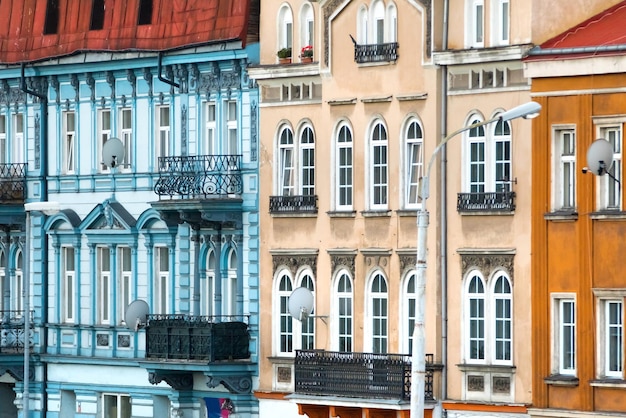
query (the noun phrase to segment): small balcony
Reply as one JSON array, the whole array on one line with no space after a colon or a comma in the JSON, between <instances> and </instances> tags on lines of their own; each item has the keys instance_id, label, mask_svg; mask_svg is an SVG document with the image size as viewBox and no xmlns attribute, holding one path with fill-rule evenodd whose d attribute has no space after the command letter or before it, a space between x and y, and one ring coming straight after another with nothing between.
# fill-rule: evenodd
<instances>
[{"instance_id":1,"label":"small balcony","mask_svg":"<svg viewBox=\"0 0 626 418\"><path fill-rule=\"evenodd\" d=\"M184 361L197 361L207 363L222 361L244 360L250 358L249 344L250 340L248 324L240 318L228 316L195 316L180 314L173 314L169 315L149 315L146 328L146 358L157 360Z\"/></svg>"},{"instance_id":2,"label":"small balcony","mask_svg":"<svg viewBox=\"0 0 626 418\"><path fill-rule=\"evenodd\" d=\"M20 163L21 164L15 163L12 164L4 163L0 165L0 205L24 204L25 192L26 164Z\"/></svg>"},{"instance_id":3,"label":"small balcony","mask_svg":"<svg viewBox=\"0 0 626 418\"><path fill-rule=\"evenodd\" d=\"M25 344L24 341L24 311L10 310L2 310L0 313L0 355L6 355L24 353ZM32 343L31 339L32 335L32 329L29 334L28 345L31 350L32 348ZM32 322L32 312L31 314L31 324Z\"/></svg>"},{"instance_id":4,"label":"small balcony","mask_svg":"<svg viewBox=\"0 0 626 418\"><path fill-rule=\"evenodd\" d=\"M509 213L515 211L515 192L511 191L506 191L502 192L465 193L458 193L457 206L457 211L466 213L471 212L475 213L480 212L496 212Z\"/></svg>"},{"instance_id":5,"label":"small balcony","mask_svg":"<svg viewBox=\"0 0 626 418\"><path fill-rule=\"evenodd\" d=\"M359 64L368 63L391 62L397 61L398 55L399 44L396 42L376 44L358 44L355 39L351 37L354 45L354 61Z\"/></svg>"},{"instance_id":6,"label":"small balcony","mask_svg":"<svg viewBox=\"0 0 626 418\"><path fill-rule=\"evenodd\" d=\"M243 189L243 183L241 173L241 155L206 155L204 156L179 156L159 157L159 177L154 187L155 192L160 198L165 197L183 199L207 199L213 197L225 197L242 195Z\"/></svg>"},{"instance_id":7,"label":"small balcony","mask_svg":"<svg viewBox=\"0 0 626 418\"><path fill-rule=\"evenodd\" d=\"M320 350L297 350L294 364L295 386L295 393L301 395L324 396L332 396L371 399L382 399L402 401L410 401L411 377L411 359L410 355L339 352L332 352ZM425 400L434 400L433 389L433 381L434 371L440 368L433 363L433 354L427 354L426 362Z\"/></svg>"},{"instance_id":8,"label":"small balcony","mask_svg":"<svg viewBox=\"0 0 626 418\"><path fill-rule=\"evenodd\" d=\"M295 196L270 196L270 214L317 214L318 212L317 202L318 198L317 195L299 195Z\"/></svg>"}]
</instances>

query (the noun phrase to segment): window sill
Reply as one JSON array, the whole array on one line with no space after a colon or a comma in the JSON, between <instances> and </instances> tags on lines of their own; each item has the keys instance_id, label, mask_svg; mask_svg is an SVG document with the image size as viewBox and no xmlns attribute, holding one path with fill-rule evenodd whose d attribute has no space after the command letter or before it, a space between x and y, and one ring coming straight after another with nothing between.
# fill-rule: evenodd
<instances>
[{"instance_id":1,"label":"window sill","mask_svg":"<svg viewBox=\"0 0 626 418\"><path fill-rule=\"evenodd\" d=\"M466 211L460 210L459 209L458 214L462 216L512 216L516 213L512 210L500 211L489 210L479 211Z\"/></svg>"},{"instance_id":2,"label":"window sill","mask_svg":"<svg viewBox=\"0 0 626 418\"><path fill-rule=\"evenodd\" d=\"M398 209L400 210L396 210L397 216L400 217L416 217L419 211L419 209Z\"/></svg>"},{"instance_id":3,"label":"window sill","mask_svg":"<svg viewBox=\"0 0 626 418\"><path fill-rule=\"evenodd\" d=\"M579 378L575 376L571 375L555 374L544 378L544 382L549 385L560 386L565 386L574 387L579 385Z\"/></svg>"},{"instance_id":4,"label":"window sill","mask_svg":"<svg viewBox=\"0 0 626 418\"><path fill-rule=\"evenodd\" d=\"M328 210L327 215L332 218L354 218L356 215L356 211L329 211Z\"/></svg>"},{"instance_id":5,"label":"window sill","mask_svg":"<svg viewBox=\"0 0 626 418\"><path fill-rule=\"evenodd\" d=\"M365 218L382 217L390 217L391 215L391 211L389 210L367 210L365 211L360 211L361 215Z\"/></svg>"},{"instance_id":6,"label":"window sill","mask_svg":"<svg viewBox=\"0 0 626 418\"><path fill-rule=\"evenodd\" d=\"M557 211L544 214L544 219L551 221L576 221L578 218L578 213L575 211Z\"/></svg>"},{"instance_id":7,"label":"window sill","mask_svg":"<svg viewBox=\"0 0 626 418\"><path fill-rule=\"evenodd\" d=\"M626 212L617 210L610 210L606 209L608 210L603 210L590 213L590 219L597 220L626 220Z\"/></svg>"},{"instance_id":8,"label":"window sill","mask_svg":"<svg viewBox=\"0 0 626 418\"><path fill-rule=\"evenodd\" d=\"M465 363L463 364L456 364L460 371L477 371L495 373L514 373L517 367L513 365L500 365L478 364L469 364Z\"/></svg>"},{"instance_id":9,"label":"window sill","mask_svg":"<svg viewBox=\"0 0 626 418\"><path fill-rule=\"evenodd\" d=\"M590 381L590 386L595 387L618 388L622 389L626 388L626 380L618 378L601 378L594 380Z\"/></svg>"}]
</instances>

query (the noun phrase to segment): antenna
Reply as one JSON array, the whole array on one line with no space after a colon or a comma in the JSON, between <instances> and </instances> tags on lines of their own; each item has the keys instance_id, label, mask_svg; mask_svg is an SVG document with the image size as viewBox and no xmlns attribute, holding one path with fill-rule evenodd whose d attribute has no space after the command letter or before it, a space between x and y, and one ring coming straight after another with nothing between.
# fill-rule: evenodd
<instances>
[{"instance_id":1,"label":"antenna","mask_svg":"<svg viewBox=\"0 0 626 418\"><path fill-rule=\"evenodd\" d=\"M126 327L132 330L137 331L141 328L145 327L147 322L147 317L149 313L149 307L147 303L143 300L137 299L130 303L127 307L125 317Z\"/></svg>"},{"instance_id":2,"label":"antenna","mask_svg":"<svg viewBox=\"0 0 626 418\"><path fill-rule=\"evenodd\" d=\"M293 291L289 297L288 308L290 315L295 319L302 322L308 318L320 318L323 320L329 316L317 316L311 315L313 311L314 299L312 292L308 289L304 287L298 287Z\"/></svg>"}]
</instances>

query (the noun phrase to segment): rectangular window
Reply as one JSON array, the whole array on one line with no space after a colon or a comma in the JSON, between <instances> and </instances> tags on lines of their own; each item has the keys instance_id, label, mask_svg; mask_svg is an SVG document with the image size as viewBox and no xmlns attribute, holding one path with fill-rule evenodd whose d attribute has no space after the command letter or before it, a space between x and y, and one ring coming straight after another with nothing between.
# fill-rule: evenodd
<instances>
[{"instance_id":1,"label":"rectangular window","mask_svg":"<svg viewBox=\"0 0 626 418\"><path fill-rule=\"evenodd\" d=\"M484 137L480 137L479 139L473 141L469 144L470 148L470 193L485 193L485 146Z\"/></svg>"},{"instance_id":2,"label":"rectangular window","mask_svg":"<svg viewBox=\"0 0 626 418\"><path fill-rule=\"evenodd\" d=\"M120 134L120 139L124 146L124 153L125 151L123 166L126 170L130 168L132 159L133 136L132 127L132 110L124 108L120 112L121 125Z\"/></svg>"},{"instance_id":3,"label":"rectangular window","mask_svg":"<svg viewBox=\"0 0 626 418\"><path fill-rule=\"evenodd\" d=\"M216 106L214 102L207 102L205 105L205 147L204 151L205 155L214 155L218 154L216 140Z\"/></svg>"},{"instance_id":4,"label":"rectangular window","mask_svg":"<svg viewBox=\"0 0 626 418\"><path fill-rule=\"evenodd\" d=\"M554 298L553 317L553 342L554 340L553 357L557 362L553 365L553 372L559 374L572 375L576 375L576 317L575 300L571 298L562 297L564 298Z\"/></svg>"},{"instance_id":5,"label":"rectangular window","mask_svg":"<svg viewBox=\"0 0 626 418\"><path fill-rule=\"evenodd\" d=\"M239 151L238 142L238 122L237 101L227 101L226 104L226 127L227 131L226 135L227 141L226 146L227 148L225 154L228 155L238 155Z\"/></svg>"},{"instance_id":6,"label":"rectangular window","mask_svg":"<svg viewBox=\"0 0 626 418\"><path fill-rule=\"evenodd\" d=\"M118 286L117 290L118 300L118 322L120 323L125 320L125 316L126 310L132 301L132 266L131 249L128 247L118 247L118 258L117 262L118 266Z\"/></svg>"},{"instance_id":7,"label":"rectangular window","mask_svg":"<svg viewBox=\"0 0 626 418\"><path fill-rule=\"evenodd\" d=\"M300 147L301 177L301 195L315 195L315 147L312 128L306 127L301 135Z\"/></svg>"},{"instance_id":8,"label":"rectangular window","mask_svg":"<svg viewBox=\"0 0 626 418\"><path fill-rule=\"evenodd\" d=\"M382 125L378 124L375 129L371 143L371 150L372 154L371 161L372 170L371 193L371 209L387 209L388 187L388 171L387 140L386 131Z\"/></svg>"},{"instance_id":9,"label":"rectangular window","mask_svg":"<svg viewBox=\"0 0 626 418\"><path fill-rule=\"evenodd\" d=\"M470 360L485 360L485 302L483 294L481 294L474 297L470 297L469 302L469 311L470 315L469 322L469 338Z\"/></svg>"},{"instance_id":10,"label":"rectangular window","mask_svg":"<svg viewBox=\"0 0 626 418\"><path fill-rule=\"evenodd\" d=\"M48 0L47 3L45 19L44 26L44 34L56 34L58 30L59 16L59 0Z\"/></svg>"},{"instance_id":11,"label":"rectangular window","mask_svg":"<svg viewBox=\"0 0 626 418\"><path fill-rule=\"evenodd\" d=\"M608 170L608 174L598 178L600 183L599 192L599 198L600 210L606 209L609 210L620 210L622 206L621 201L621 190L620 183L622 175L622 131L621 126L606 127L600 128L601 137L607 140L611 145L613 149L613 162Z\"/></svg>"},{"instance_id":12,"label":"rectangular window","mask_svg":"<svg viewBox=\"0 0 626 418\"><path fill-rule=\"evenodd\" d=\"M343 210L352 209L353 199L353 150L352 135L348 128L344 126L340 130L337 142L337 210Z\"/></svg>"},{"instance_id":13,"label":"rectangular window","mask_svg":"<svg viewBox=\"0 0 626 418\"><path fill-rule=\"evenodd\" d=\"M510 0L494 0L492 4L493 8L491 12L492 33L491 38L492 36L493 45L509 45L510 19L509 14Z\"/></svg>"},{"instance_id":14,"label":"rectangular window","mask_svg":"<svg viewBox=\"0 0 626 418\"><path fill-rule=\"evenodd\" d=\"M106 109L100 111L98 115L98 135L99 147L100 153L101 171L108 171L108 166L104 163L104 159L102 155L102 149L104 144L108 141L111 136L111 114L110 110Z\"/></svg>"},{"instance_id":15,"label":"rectangular window","mask_svg":"<svg viewBox=\"0 0 626 418\"><path fill-rule=\"evenodd\" d=\"M372 349L373 353L387 353L387 340L388 336L387 329L387 298L374 296L372 300Z\"/></svg>"},{"instance_id":16,"label":"rectangular window","mask_svg":"<svg viewBox=\"0 0 626 418\"><path fill-rule=\"evenodd\" d=\"M170 272L169 251L167 247L155 247L155 254L156 258L155 265L156 270L155 279L155 314L167 314L172 313L170 306L169 278Z\"/></svg>"},{"instance_id":17,"label":"rectangular window","mask_svg":"<svg viewBox=\"0 0 626 418\"><path fill-rule=\"evenodd\" d=\"M75 279L76 275L75 268L75 252L73 247L62 247L62 266L63 270L62 283L62 300L61 304L62 312L62 321L66 323L71 323L75 322L75 296L76 288Z\"/></svg>"},{"instance_id":18,"label":"rectangular window","mask_svg":"<svg viewBox=\"0 0 626 418\"><path fill-rule=\"evenodd\" d=\"M100 30L103 28L104 20L104 13L105 11L104 0L92 0L92 7L90 25L90 30Z\"/></svg>"},{"instance_id":19,"label":"rectangular window","mask_svg":"<svg viewBox=\"0 0 626 418\"><path fill-rule=\"evenodd\" d=\"M152 19L153 5L153 0L140 0L139 5L138 21L138 25L146 25L151 24Z\"/></svg>"},{"instance_id":20,"label":"rectangular window","mask_svg":"<svg viewBox=\"0 0 626 418\"><path fill-rule=\"evenodd\" d=\"M483 0L470 0L470 18L468 27L469 43L470 47L484 47L484 5Z\"/></svg>"},{"instance_id":21,"label":"rectangular window","mask_svg":"<svg viewBox=\"0 0 626 418\"><path fill-rule=\"evenodd\" d=\"M407 207L415 207L422 200L419 198L420 192L419 188L420 186L420 181L423 175L422 171L423 169L423 162L422 141L411 141L407 143L407 165L408 169L407 178Z\"/></svg>"},{"instance_id":22,"label":"rectangular window","mask_svg":"<svg viewBox=\"0 0 626 418\"><path fill-rule=\"evenodd\" d=\"M157 167L158 165L158 158L162 157L166 157L171 155L170 144L170 106L161 106L157 108L157 119L158 117L157 126Z\"/></svg>"},{"instance_id":23,"label":"rectangular window","mask_svg":"<svg viewBox=\"0 0 626 418\"><path fill-rule=\"evenodd\" d=\"M9 162L7 158L7 137L6 118L4 115L0 115L0 164L4 164Z\"/></svg>"},{"instance_id":24,"label":"rectangular window","mask_svg":"<svg viewBox=\"0 0 626 418\"><path fill-rule=\"evenodd\" d=\"M103 394L102 401L102 418L131 418L131 404L130 397L126 395L116 394Z\"/></svg>"},{"instance_id":25,"label":"rectangular window","mask_svg":"<svg viewBox=\"0 0 626 418\"><path fill-rule=\"evenodd\" d=\"M604 341L605 359L604 365L605 375L611 377L616 377L621 379L623 376L623 357L624 353L623 340L623 300L615 300L613 301L605 301L604 306L604 333L605 337Z\"/></svg>"},{"instance_id":26,"label":"rectangular window","mask_svg":"<svg viewBox=\"0 0 626 418\"><path fill-rule=\"evenodd\" d=\"M553 168L554 172L553 191L553 210L575 210L575 204L576 150L576 139L574 129L557 129L554 133L554 155Z\"/></svg>"},{"instance_id":27,"label":"rectangular window","mask_svg":"<svg viewBox=\"0 0 626 418\"><path fill-rule=\"evenodd\" d=\"M280 281L278 298L279 296L279 343L278 350L280 354L289 354L293 353L293 321L294 321L289 312L289 298L292 291L292 287L289 277L283 276Z\"/></svg>"},{"instance_id":28,"label":"rectangular window","mask_svg":"<svg viewBox=\"0 0 626 418\"><path fill-rule=\"evenodd\" d=\"M110 252L108 247L97 247L97 272L98 276L96 286L97 308L97 320L99 324L110 324L110 296L111 292L110 283L111 276L110 265Z\"/></svg>"},{"instance_id":29,"label":"rectangular window","mask_svg":"<svg viewBox=\"0 0 626 418\"><path fill-rule=\"evenodd\" d=\"M13 157L13 163L26 163L25 154L24 124L24 117L22 113L18 113L13 115L13 139L12 143L13 151L12 153Z\"/></svg>"},{"instance_id":30,"label":"rectangular window","mask_svg":"<svg viewBox=\"0 0 626 418\"><path fill-rule=\"evenodd\" d=\"M75 138L76 134L75 123L75 112L64 112L63 117L63 174L71 174L75 172L75 166L76 144Z\"/></svg>"},{"instance_id":31,"label":"rectangular window","mask_svg":"<svg viewBox=\"0 0 626 418\"><path fill-rule=\"evenodd\" d=\"M345 284L340 283L340 286L338 290L338 334L339 344L338 351L345 352L353 352L352 331L352 320L353 316L352 301L352 294L349 288L346 287L349 286L348 278L344 278Z\"/></svg>"}]
</instances>

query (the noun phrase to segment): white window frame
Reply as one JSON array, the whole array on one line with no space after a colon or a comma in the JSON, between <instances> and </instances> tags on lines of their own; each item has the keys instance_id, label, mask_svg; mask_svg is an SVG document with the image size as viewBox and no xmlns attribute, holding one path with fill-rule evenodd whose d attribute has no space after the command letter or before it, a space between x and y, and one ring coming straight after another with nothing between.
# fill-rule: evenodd
<instances>
[{"instance_id":1,"label":"white window frame","mask_svg":"<svg viewBox=\"0 0 626 418\"><path fill-rule=\"evenodd\" d=\"M23 113L14 113L13 116L13 135L12 148L13 146L12 154L14 163L26 163L25 152L25 118Z\"/></svg>"},{"instance_id":2,"label":"white window frame","mask_svg":"<svg viewBox=\"0 0 626 418\"><path fill-rule=\"evenodd\" d=\"M374 44L381 44L385 43L386 37L385 29L386 27L385 16L385 12L386 12L383 0L374 0L371 6L371 16L372 26L370 30Z\"/></svg>"},{"instance_id":3,"label":"white window frame","mask_svg":"<svg viewBox=\"0 0 626 418\"><path fill-rule=\"evenodd\" d=\"M397 42L397 22L398 18L396 5L393 3L389 3L386 8L385 25L385 42L390 43Z\"/></svg>"},{"instance_id":4,"label":"white window frame","mask_svg":"<svg viewBox=\"0 0 626 418\"><path fill-rule=\"evenodd\" d=\"M170 268L171 264L169 248L164 246L156 246L154 249L154 263L155 269L154 282L154 313L159 314L169 314L174 312L171 306L170 281Z\"/></svg>"},{"instance_id":5,"label":"white window frame","mask_svg":"<svg viewBox=\"0 0 626 418\"><path fill-rule=\"evenodd\" d=\"M169 105L156 106L156 133L155 131L157 148L156 151L156 164L159 168L159 157L167 157L172 155L171 130L171 109Z\"/></svg>"},{"instance_id":6,"label":"white window frame","mask_svg":"<svg viewBox=\"0 0 626 418\"><path fill-rule=\"evenodd\" d=\"M480 272L473 270L467 276L465 284L464 298L465 312L465 325L464 352L465 362L468 364L487 364L487 348L488 344L487 335L487 285L484 278ZM480 284L480 288L473 292L470 288L474 279ZM478 304L482 312L477 312L473 304L474 300ZM472 348L477 344L478 346L478 351L475 355ZM472 323L478 323L477 328L472 327ZM478 334L471 333L474 329L478 330ZM482 353L479 347L482 342ZM479 333L482 329L482 335Z\"/></svg>"},{"instance_id":7,"label":"white window frame","mask_svg":"<svg viewBox=\"0 0 626 418\"><path fill-rule=\"evenodd\" d=\"M22 315L24 307L23 302L24 283L23 264L24 260L22 248L16 252L14 257L15 263L15 269L14 274L11 281L11 285L10 294L17 296L11 298L11 309L18 312L18 315Z\"/></svg>"},{"instance_id":8,"label":"white window frame","mask_svg":"<svg viewBox=\"0 0 626 418\"><path fill-rule=\"evenodd\" d=\"M227 272L223 288L223 299L222 314L227 315L236 315L237 313L236 307L237 297L237 252L231 248L228 252L227 260L228 260Z\"/></svg>"},{"instance_id":9,"label":"white window frame","mask_svg":"<svg viewBox=\"0 0 626 418\"><path fill-rule=\"evenodd\" d=\"M424 139L423 130L420 122L415 117L408 121L403 134L405 156L404 161L404 174L402 177L404 181L404 200L403 204L406 209L416 209L420 207L422 202L420 196L421 192L420 188L421 180L424 175Z\"/></svg>"},{"instance_id":10,"label":"white window frame","mask_svg":"<svg viewBox=\"0 0 626 418\"><path fill-rule=\"evenodd\" d=\"M206 269L204 277L205 282L202 288L202 293L201 297L202 303L201 309L202 315L208 316L212 316L216 314L215 303L215 285L217 266L217 258L214 250L209 248L206 259Z\"/></svg>"},{"instance_id":11,"label":"white window frame","mask_svg":"<svg viewBox=\"0 0 626 418\"><path fill-rule=\"evenodd\" d=\"M308 46L314 46L314 12L312 6L308 1L302 5L300 16L300 42L301 48Z\"/></svg>"},{"instance_id":12,"label":"white window frame","mask_svg":"<svg viewBox=\"0 0 626 418\"><path fill-rule=\"evenodd\" d=\"M369 156L368 173L367 177L369 180L369 208L372 210L385 210L388 208L389 196L389 151L388 130L382 120L376 120L372 125L371 131L369 135Z\"/></svg>"},{"instance_id":13,"label":"white window frame","mask_svg":"<svg viewBox=\"0 0 626 418\"><path fill-rule=\"evenodd\" d=\"M226 140L224 144L225 148L226 148L224 154L233 156L239 154L238 125L238 118L239 112L237 100L229 100L224 102L225 130L226 130L225 135Z\"/></svg>"},{"instance_id":14,"label":"white window frame","mask_svg":"<svg viewBox=\"0 0 626 418\"><path fill-rule=\"evenodd\" d=\"M347 270L342 269L337 272L334 282L333 287L334 296L332 300L334 313L332 317L332 333L333 337L331 341L333 351L346 352L353 352L354 348L354 289L352 277Z\"/></svg>"},{"instance_id":15,"label":"white window frame","mask_svg":"<svg viewBox=\"0 0 626 418\"><path fill-rule=\"evenodd\" d=\"M103 150L103 145L111 138L112 134L112 115L110 109L103 109L98 112L98 143L100 159L100 172L109 172L109 167L104 161L102 150Z\"/></svg>"},{"instance_id":16,"label":"white window frame","mask_svg":"<svg viewBox=\"0 0 626 418\"><path fill-rule=\"evenodd\" d=\"M307 268L299 272L298 277L298 287L304 287L311 291L313 298L313 310L310 316L300 321L294 320L294 338L294 351L299 349L310 350L315 349L315 337L316 329L314 316L316 303L315 280L311 270Z\"/></svg>"},{"instance_id":17,"label":"white window frame","mask_svg":"<svg viewBox=\"0 0 626 418\"><path fill-rule=\"evenodd\" d=\"M62 148L63 168L62 170L63 174L71 174L75 173L76 169L77 146L76 131L76 113L73 111L63 112L63 141Z\"/></svg>"},{"instance_id":18,"label":"white window frame","mask_svg":"<svg viewBox=\"0 0 626 418\"><path fill-rule=\"evenodd\" d=\"M74 323L76 319L76 302L75 295L77 294L76 281L76 251L74 247L68 246L62 246L62 277L61 310L63 323Z\"/></svg>"},{"instance_id":19,"label":"white window frame","mask_svg":"<svg viewBox=\"0 0 626 418\"><path fill-rule=\"evenodd\" d=\"M295 195L296 185L295 181L296 173L296 150L294 140L294 134L292 128L284 124L279 131L278 140L278 162L277 166L278 170L277 177L278 181L277 186L277 194L281 196L291 196Z\"/></svg>"},{"instance_id":20,"label":"white window frame","mask_svg":"<svg viewBox=\"0 0 626 418\"><path fill-rule=\"evenodd\" d=\"M610 175L596 176L597 186L596 205L598 210L610 210L621 211L623 207L623 195L622 188L620 183L623 183L623 149L624 145L623 132L623 127L626 122L626 118L594 118L594 123L596 123L597 138L605 138L613 147L613 162L609 170Z\"/></svg>"},{"instance_id":21,"label":"white window frame","mask_svg":"<svg viewBox=\"0 0 626 418\"><path fill-rule=\"evenodd\" d=\"M102 406L102 418L130 418L132 415L132 405L130 395L107 393L103 393L101 398ZM111 406L107 403L107 399L110 399L114 401L114 405ZM126 410L127 414L126 415L123 407L122 409L123 404L127 409ZM109 410L109 407L111 407L112 410Z\"/></svg>"},{"instance_id":22,"label":"white window frame","mask_svg":"<svg viewBox=\"0 0 626 418\"><path fill-rule=\"evenodd\" d=\"M369 13L367 7L362 4L358 11L357 36L357 40L358 44L363 45L368 44L369 38L368 30L369 28Z\"/></svg>"},{"instance_id":23,"label":"white window frame","mask_svg":"<svg viewBox=\"0 0 626 418\"><path fill-rule=\"evenodd\" d=\"M118 316L117 322L121 324L125 323L125 314L128 307L133 300L133 250L128 246L118 246L117 249L117 311Z\"/></svg>"},{"instance_id":24,"label":"white window frame","mask_svg":"<svg viewBox=\"0 0 626 418\"><path fill-rule=\"evenodd\" d=\"M211 156L218 155L219 151L217 142L217 111L218 111L216 103L213 101L204 102L204 121L205 125L204 148L203 152L207 155Z\"/></svg>"},{"instance_id":25,"label":"white window frame","mask_svg":"<svg viewBox=\"0 0 626 418\"><path fill-rule=\"evenodd\" d=\"M513 350L514 346L513 341L513 304L512 283L508 276L502 271L496 271L491 280L489 300L488 298L490 318L488 318L488 336L486 348L488 358L492 364L501 365L513 365ZM502 352L508 354L508 358L499 354L498 345L507 346L509 347ZM506 292L501 292L496 289L499 283L504 283ZM498 334L504 327L504 335ZM508 309L504 313L501 308Z\"/></svg>"},{"instance_id":26,"label":"white window frame","mask_svg":"<svg viewBox=\"0 0 626 418\"><path fill-rule=\"evenodd\" d=\"M626 290L620 289L593 289L596 300L596 329L598 346L596 352L596 378L601 379L605 378L623 380L624 378L624 331ZM617 317L611 317L609 310L611 306L617 306L620 311ZM612 363L612 356L616 354L617 356Z\"/></svg>"},{"instance_id":27,"label":"white window frame","mask_svg":"<svg viewBox=\"0 0 626 418\"><path fill-rule=\"evenodd\" d=\"M552 188L552 207L554 211L563 210L574 211L576 207L576 155L577 151L576 140L577 135L575 126L571 125L553 125L552 169L553 173Z\"/></svg>"},{"instance_id":28,"label":"white window frame","mask_svg":"<svg viewBox=\"0 0 626 418\"><path fill-rule=\"evenodd\" d=\"M491 23L492 41L493 45L508 45L510 42L510 25L511 21L510 16L511 16L510 9L510 0L492 0L491 7L492 12L491 15L492 16Z\"/></svg>"},{"instance_id":29,"label":"white window frame","mask_svg":"<svg viewBox=\"0 0 626 418\"><path fill-rule=\"evenodd\" d=\"M299 144L298 160L295 166L299 167L297 179L296 179L300 195L315 195L315 135L312 126L307 124L302 126L299 133Z\"/></svg>"},{"instance_id":30,"label":"white window frame","mask_svg":"<svg viewBox=\"0 0 626 418\"><path fill-rule=\"evenodd\" d=\"M129 171L131 167L131 162L133 159L133 116L133 112L131 108L119 108L119 129L120 139L124 146L124 150L125 154L123 163L121 167L122 171Z\"/></svg>"},{"instance_id":31,"label":"white window frame","mask_svg":"<svg viewBox=\"0 0 626 418\"><path fill-rule=\"evenodd\" d=\"M277 51L283 48L293 48L293 14L291 8L285 4L279 9L277 23L278 29L277 27L278 40Z\"/></svg>"},{"instance_id":32,"label":"white window frame","mask_svg":"<svg viewBox=\"0 0 626 418\"><path fill-rule=\"evenodd\" d=\"M281 269L277 274L274 285L274 332L275 336L274 349L275 355L284 356L289 356L293 357L295 352L294 349L295 340L293 319L290 314L288 308L288 304L289 298L294 289L293 279L287 269Z\"/></svg>"},{"instance_id":33,"label":"white window frame","mask_svg":"<svg viewBox=\"0 0 626 418\"><path fill-rule=\"evenodd\" d=\"M552 304L552 373L555 374L576 376L577 372L577 340L576 317L577 313L576 304L576 295L571 293L555 293L551 294ZM573 345L571 359L567 361L564 355L564 351L567 345ZM572 307L574 316L564 317L564 307Z\"/></svg>"},{"instance_id":34,"label":"white window frame","mask_svg":"<svg viewBox=\"0 0 626 418\"><path fill-rule=\"evenodd\" d=\"M335 188L335 209L339 211L352 211L354 203L354 138L352 129L345 123L338 126L337 134L335 138L335 159L336 163Z\"/></svg>"},{"instance_id":35,"label":"white window frame","mask_svg":"<svg viewBox=\"0 0 626 418\"><path fill-rule=\"evenodd\" d=\"M111 265L110 248L107 246L96 246L97 266L96 291L96 320L98 324L111 324L111 308L112 304L111 295L112 291L111 286Z\"/></svg>"},{"instance_id":36,"label":"white window frame","mask_svg":"<svg viewBox=\"0 0 626 418\"><path fill-rule=\"evenodd\" d=\"M376 269L370 275L366 295L367 298L366 303L367 311L365 327L365 348L368 352L385 354L389 349L389 292L388 281L383 271ZM380 284L376 287L376 281Z\"/></svg>"},{"instance_id":37,"label":"white window frame","mask_svg":"<svg viewBox=\"0 0 626 418\"><path fill-rule=\"evenodd\" d=\"M7 119L5 115L0 115L0 163L9 163L8 157L8 153L7 146L8 145L7 138L7 126L6 119ZM20 163L20 160L15 162Z\"/></svg>"},{"instance_id":38,"label":"white window frame","mask_svg":"<svg viewBox=\"0 0 626 418\"><path fill-rule=\"evenodd\" d=\"M484 4L484 0L467 0L468 10L466 21L466 47L471 48L483 48L484 46L485 27L484 22L485 11Z\"/></svg>"},{"instance_id":39,"label":"white window frame","mask_svg":"<svg viewBox=\"0 0 626 418\"><path fill-rule=\"evenodd\" d=\"M10 283L6 283L7 263L7 259L6 254L4 249L0 248L0 310L11 310L10 303L5 305L5 290L7 290L6 286L8 286L8 292L10 296Z\"/></svg>"},{"instance_id":40,"label":"white window frame","mask_svg":"<svg viewBox=\"0 0 626 418\"><path fill-rule=\"evenodd\" d=\"M410 354L413 353L413 339L418 306L417 283L417 270L411 270L406 273L402 283L402 310L399 317L403 318L403 325L401 331L401 342L402 352Z\"/></svg>"}]
</instances>

